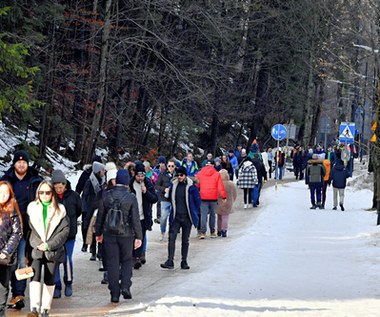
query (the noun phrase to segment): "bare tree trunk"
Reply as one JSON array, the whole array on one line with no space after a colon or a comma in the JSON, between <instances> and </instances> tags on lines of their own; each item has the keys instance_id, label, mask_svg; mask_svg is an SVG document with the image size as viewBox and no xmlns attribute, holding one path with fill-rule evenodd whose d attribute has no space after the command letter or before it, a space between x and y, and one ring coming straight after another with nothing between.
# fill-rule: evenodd
<instances>
[{"instance_id":1,"label":"bare tree trunk","mask_svg":"<svg viewBox=\"0 0 380 317\"><path fill-rule=\"evenodd\" d=\"M98 140L101 118L103 110L106 91L107 64L108 54L109 41L110 29L110 9L112 4L112 0L107 0L105 8L105 21L102 36L102 41L100 61L99 74L99 78L97 92L97 97L95 105L93 120L90 128L90 132L88 141L90 142L91 146L85 154L85 158L88 162L95 150Z\"/></svg>"}]
</instances>

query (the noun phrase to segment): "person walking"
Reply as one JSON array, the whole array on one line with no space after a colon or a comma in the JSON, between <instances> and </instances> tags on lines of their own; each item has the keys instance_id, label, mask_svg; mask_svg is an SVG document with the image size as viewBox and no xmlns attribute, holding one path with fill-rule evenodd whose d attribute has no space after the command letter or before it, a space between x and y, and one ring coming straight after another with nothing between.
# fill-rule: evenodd
<instances>
[{"instance_id":1,"label":"person walking","mask_svg":"<svg viewBox=\"0 0 380 317\"><path fill-rule=\"evenodd\" d=\"M142 234L142 240L144 240L147 230L151 232L153 223L152 216L152 205L158 201L158 197L155 190L153 183L145 176L145 169L144 164L138 163L135 170L136 174L131 180L129 186L132 193L136 196L138 204L139 215L141 224ZM142 265L141 258L144 252L143 245L133 250L134 264L134 269L139 269Z\"/></svg>"},{"instance_id":2,"label":"person walking","mask_svg":"<svg viewBox=\"0 0 380 317\"><path fill-rule=\"evenodd\" d=\"M65 286L64 294L68 297L72 296L73 292L72 288L73 278L73 253L75 245L75 240L78 229L78 219L82 213L82 205L80 197L78 193L71 189L71 185L61 170L54 170L52 174L52 181L57 197L58 203L62 204L65 207L68 218L69 218L70 228L69 234L64 246L63 274L63 278ZM58 265L56 272L54 295L53 298L60 298L61 294L62 286L60 272L60 265Z\"/></svg>"},{"instance_id":3,"label":"person walking","mask_svg":"<svg viewBox=\"0 0 380 317\"><path fill-rule=\"evenodd\" d=\"M179 167L177 173L177 177L173 179L169 194L172 206L173 206L172 211L170 214L169 223L169 232L168 255L166 262L160 265L162 268L169 269L173 269L174 265L175 245L178 232L181 230L182 234L181 255L181 269L185 270L190 269L187 261L189 248L189 239L192 225L197 228L199 219L198 216L198 211L201 204L201 200L198 188L197 189L192 180L187 175L187 170L183 167Z\"/></svg>"},{"instance_id":4,"label":"person walking","mask_svg":"<svg viewBox=\"0 0 380 317\"><path fill-rule=\"evenodd\" d=\"M99 204L103 191L105 184L105 166L99 162L95 161L92 168L92 172L84 187L82 198L82 209L84 221L83 229L84 231L84 239L83 241L82 252L87 252L88 243L85 243L87 234L91 220L96 209L98 209ZM97 246L94 234L92 234L90 249L91 254L90 261L96 261Z\"/></svg>"},{"instance_id":5,"label":"person walking","mask_svg":"<svg viewBox=\"0 0 380 317\"><path fill-rule=\"evenodd\" d=\"M308 161L307 172L306 182L309 186L311 201L312 207L311 205L310 209L315 209L318 207L322 210L322 201L321 203L322 195L322 191L323 181L326 171L322 161L317 154L313 154L312 159Z\"/></svg>"},{"instance_id":6,"label":"person walking","mask_svg":"<svg viewBox=\"0 0 380 317\"><path fill-rule=\"evenodd\" d=\"M325 205L327 192L327 188L329 183L329 179L331 168L331 163L329 159L324 159L323 162L323 164L325 168L325 173L323 181L322 192L322 196L321 209L325 209Z\"/></svg>"},{"instance_id":7,"label":"person walking","mask_svg":"<svg viewBox=\"0 0 380 317\"><path fill-rule=\"evenodd\" d=\"M14 154L12 167L5 172L1 179L7 181L12 185L22 218L23 228L23 235L18 245L16 265L13 265L11 279L11 288L12 296L7 307L19 310L25 307L25 292L27 285L27 280L17 280L14 272L18 268L26 268L26 254L30 247L26 237L30 235L30 230L26 213L28 204L35 199L37 187L43 179L39 174L38 171L29 165L29 154L24 150L17 150Z\"/></svg>"},{"instance_id":8,"label":"person walking","mask_svg":"<svg viewBox=\"0 0 380 317\"><path fill-rule=\"evenodd\" d=\"M172 179L174 175L175 169L175 160L170 159L167 165L167 169L159 174L155 187L157 191L159 196L159 200L161 203L161 208L160 229L161 233L160 237L160 241L163 241L166 231L168 217L172 206L169 197L169 193Z\"/></svg>"},{"instance_id":9,"label":"person walking","mask_svg":"<svg viewBox=\"0 0 380 317\"><path fill-rule=\"evenodd\" d=\"M251 206L252 198L252 190L258 183L258 178L256 168L253 164L251 159L247 158L243 163L239 169L239 176L237 182L237 187L241 189L243 189L244 209L246 209Z\"/></svg>"},{"instance_id":10,"label":"person walking","mask_svg":"<svg viewBox=\"0 0 380 317\"><path fill-rule=\"evenodd\" d=\"M283 151L281 147L279 147L277 151L275 153L275 177L273 178L277 179L282 180L283 174L283 168L285 164L285 154Z\"/></svg>"},{"instance_id":11,"label":"person walking","mask_svg":"<svg viewBox=\"0 0 380 317\"><path fill-rule=\"evenodd\" d=\"M223 237L227 237L227 233L229 221L229 216L232 212L233 203L236 201L237 195L237 191L236 186L230 179L227 171L223 169L218 173L220 173L223 184L226 192L227 198L226 204L222 202L222 198L220 195L218 199L217 216L217 235Z\"/></svg>"},{"instance_id":12,"label":"person walking","mask_svg":"<svg viewBox=\"0 0 380 317\"><path fill-rule=\"evenodd\" d=\"M226 201L226 194L220 174L215 170L213 161L208 161L205 167L198 173L196 177L199 181L200 195L202 200L200 209L201 213L201 230L200 234L199 239L205 239L206 235L207 227L207 219L209 215L209 221L210 237L214 238L218 237L215 231L216 219L216 211L218 199L218 193L222 198L222 202L225 203ZM178 168L178 174L180 171ZM184 171L181 169L182 173Z\"/></svg>"},{"instance_id":13,"label":"person walking","mask_svg":"<svg viewBox=\"0 0 380 317\"><path fill-rule=\"evenodd\" d=\"M338 200L338 193L339 195L339 205L341 209L341 211L345 211L344 204L344 195L346 184L347 179L350 175L348 169L344 166L344 162L339 158L337 158L335 164L331 170L329 180L329 184L331 184L332 182L333 188L333 210L337 210Z\"/></svg>"},{"instance_id":14,"label":"person walking","mask_svg":"<svg viewBox=\"0 0 380 317\"><path fill-rule=\"evenodd\" d=\"M268 174L269 172L269 178L272 178L272 174L273 160L274 157L272 152L272 148L269 147L266 152L268 157L268 161L269 169Z\"/></svg>"},{"instance_id":15,"label":"person walking","mask_svg":"<svg viewBox=\"0 0 380 317\"><path fill-rule=\"evenodd\" d=\"M253 187L252 192L252 201L249 202L252 203L253 207L257 207L259 205L259 201L261 190L263 185L264 184L262 183L267 181L267 176L265 167L264 163L260 160L259 153L254 153L252 160L252 162L256 169L258 183Z\"/></svg>"},{"instance_id":16,"label":"person walking","mask_svg":"<svg viewBox=\"0 0 380 317\"><path fill-rule=\"evenodd\" d=\"M99 209L96 221L96 238L98 242L102 242L103 246L106 250L105 255L107 259L108 282L108 286L111 296L111 302L115 303L119 302L120 294L126 299L131 299L132 295L130 289L132 282L132 261L133 263L132 251L141 247L143 236L141 227L138 203L136 196L129 192L130 176L127 170L122 169L117 171L116 182L116 186L105 192L101 203ZM110 220L112 210L116 211L116 207L120 209L122 217L120 231L113 231L108 223Z\"/></svg>"},{"instance_id":17,"label":"person walking","mask_svg":"<svg viewBox=\"0 0 380 317\"><path fill-rule=\"evenodd\" d=\"M194 158L192 153L190 152L188 152L186 158L185 157L179 165L185 167L187 171L187 175L190 177L193 177L198 173L199 169L196 161L194 161Z\"/></svg>"},{"instance_id":18,"label":"person walking","mask_svg":"<svg viewBox=\"0 0 380 317\"><path fill-rule=\"evenodd\" d=\"M5 317L5 312L9 289L9 285L12 265L16 262L16 258L17 248L22 236L22 218L12 187L8 181L0 181L0 233L1 231L0 240L0 317Z\"/></svg>"},{"instance_id":19,"label":"person walking","mask_svg":"<svg viewBox=\"0 0 380 317\"><path fill-rule=\"evenodd\" d=\"M291 157L293 161L293 169L296 180L303 180L304 176L304 154L302 149L300 145L298 144L296 144L294 148L291 152Z\"/></svg>"},{"instance_id":20,"label":"person walking","mask_svg":"<svg viewBox=\"0 0 380 317\"><path fill-rule=\"evenodd\" d=\"M31 310L26 317L48 317L50 312L55 285L55 277L58 264L63 261L64 253L64 246L70 231L70 226L65 207L59 203L52 183L44 179L40 184L37 190L37 198L28 205L27 212L31 233L29 241L32 248L31 256L34 275L29 283L30 305ZM43 276L43 284L41 282Z\"/></svg>"}]
</instances>

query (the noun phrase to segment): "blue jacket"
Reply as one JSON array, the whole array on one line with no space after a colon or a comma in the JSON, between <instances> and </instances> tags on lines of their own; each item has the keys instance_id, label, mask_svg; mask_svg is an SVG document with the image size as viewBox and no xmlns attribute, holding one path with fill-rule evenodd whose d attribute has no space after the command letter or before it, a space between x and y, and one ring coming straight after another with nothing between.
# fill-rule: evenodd
<instances>
[{"instance_id":1,"label":"blue jacket","mask_svg":"<svg viewBox=\"0 0 380 317\"><path fill-rule=\"evenodd\" d=\"M190 167L187 163L187 159L186 158L181 162L180 166L182 166L186 168L187 172L187 176L193 177L194 176L198 173L199 169L197 163L193 160L190 165Z\"/></svg>"},{"instance_id":2,"label":"blue jacket","mask_svg":"<svg viewBox=\"0 0 380 317\"><path fill-rule=\"evenodd\" d=\"M337 188L341 188L341 189L346 187L346 181L349 176L349 171L346 169L342 160L338 159L336 163L333 167L330 173L329 182L330 185L332 181L332 183L333 187Z\"/></svg>"},{"instance_id":3,"label":"blue jacket","mask_svg":"<svg viewBox=\"0 0 380 317\"><path fill-rule=\"evenodd\" d=\"M187 184L186 185L186 204L190 219L195 228L198 226L199 218L198 213L201 203L201 199L200 194L198 188L194 184L192 180L188 176L186 179ZM169 217L169 222L172 223L175 218L176 211L175 192L178 185L178 178L174 178L172 181L172 185L170 189L171 207L172 205L171 211Z\"/></svg>"}]
</instances>

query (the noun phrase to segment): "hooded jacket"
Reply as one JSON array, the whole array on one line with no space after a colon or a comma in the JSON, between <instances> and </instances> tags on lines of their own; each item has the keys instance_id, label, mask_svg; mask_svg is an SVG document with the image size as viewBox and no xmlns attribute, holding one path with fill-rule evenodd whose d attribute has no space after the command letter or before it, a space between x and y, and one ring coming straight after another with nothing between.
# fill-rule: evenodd
<instances>
[{"instance_id":1,"label":"hooded jacket","mask_svg":"<svg viewBox=\"0 0 380 317\"><path fill-rule=\"evenodd\" d=\"M330 172L329 183L330 185L332 182L333 187L337 188L341 188L341 189L346 187L346 181L349 176L349 171L346 169L342 160L338 159L336 163Z\"/></svg>"},{"instance_id":2,"label":"hooded jacket","mask_svg":"<svg viewBox=\"0 0 380 317\"><path fill-rule=\"evenodd\" d=\"M222 199L219 195L218 203L217 212L218 215L226 215L231 214L233 210L232 211L233 204L235 201L237 197L237 192L236 185L229 179L228 174L221 174L222 180L226 193L227 197L227 201L224 203L222 203Z\"/></svg>"},{"instance_id":3,"label":"hooded jacket","mask_svg":"<svg viewBox=\"0 0 380 317\"><path fill-rule=\"evenodd\" d=\"M220 175L215 169L213 165L208 165L201 169L201 171L195 176L199 181L200 195L202 200L211 201L218 201L218 192L224 200L226 198L226 194L222 180Z\"/></svg>"},{"instance_id":4,"label":"hooded jacket","mask_svg":"<svg viewBox=\"0 0 380 317\"><path fill-rule=\"evenodd\" d=\"M238 180L237 182L237 186L242 189L247 188L252 188L256 185L258 184L258 178L256 168L250 159L244 162L241 166L239 170Z\"/></svg>"}]
</instances>

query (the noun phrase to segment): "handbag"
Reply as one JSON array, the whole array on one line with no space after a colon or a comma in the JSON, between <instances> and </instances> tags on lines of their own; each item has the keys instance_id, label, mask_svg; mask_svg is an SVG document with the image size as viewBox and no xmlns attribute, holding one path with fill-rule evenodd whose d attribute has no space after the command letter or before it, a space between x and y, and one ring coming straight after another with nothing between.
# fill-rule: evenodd
<instances>
[{"instance_id":1,"label":"handbag","mask_svg":"<svg viewBox=\"0 0 380 317\"><path fill-rule=\"evenodd\" d=\"M15 275L17 279L18 280L22 280L27 279L34 276L34 272L32 268L33 267L28 266L24 268L20 268L15 271Z\"/></svg>"}]
</instances>

